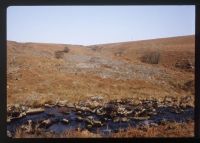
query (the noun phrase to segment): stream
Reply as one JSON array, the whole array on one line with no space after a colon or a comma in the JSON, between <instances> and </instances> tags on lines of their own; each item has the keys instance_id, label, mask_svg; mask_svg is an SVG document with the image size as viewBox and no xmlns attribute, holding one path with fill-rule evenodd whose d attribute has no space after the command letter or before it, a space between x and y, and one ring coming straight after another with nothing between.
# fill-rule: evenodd
<instances>
[{"instance_id":1,"label":"stream","mask_svg":"<svg viewBox=\"0 0 200 143\"><path fill-rule=\"evenodd\" d=\"M152 115L147 119L141 120L133 118L129 115L130 116L118 116L118 118L120 118L129 119L127 120L115 122L113 120L110 116L106 115L98 115L95 113L90 112L86 111L81 113L80 115L75 108L63 107L55 106L53 107L46 107L44 108L44 112L30 115L27 115L19 119L12 120L11 122L7 123L7 130L11 132L12 134L15 133L16 129L24 124L26 124L30 120L34 123L40 123L45 120L50 119L51 123L48 126L42 127L46 132L52 131L55 133L61 133L68 130L74 130L78 128L83 129L87 129L92 132L95 133L97 132L101 134L106 136L108 134L113 132L117 132L121 129L125 129L129 127L136 127L139 125L147 126L152 124L156 125L155 124L159 125L163 122L177 122L181 123L182 122L186 122L190 120L194 120L194 108L190 107L187 108L178 112L174 112L174 108L172 107L157 107L156 110L157 114L156 115ZM100 126L93 126L87 127L88 123L85 119L88 118L92 118L93 120L97 120L101 122L103 124ZM67 119L68 123L64 122L63 123L63 119ZM82 120L78 120L81 116Z\"/></svg>"}]
</instances>

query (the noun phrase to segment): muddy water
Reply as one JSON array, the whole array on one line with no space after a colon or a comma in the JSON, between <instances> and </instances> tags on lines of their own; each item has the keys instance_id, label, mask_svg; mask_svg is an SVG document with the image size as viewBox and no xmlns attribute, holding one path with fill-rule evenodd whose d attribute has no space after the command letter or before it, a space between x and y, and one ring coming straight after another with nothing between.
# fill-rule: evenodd
<instances>
[{"instance_id":1,"label":"muddy water","mask_svg":"<svg viewBox=\"0 0 200 143\"><path fill-rule=\"evenodd\" d=\"M173 107L159 107L156 109L158 114L150 116L151 117L147 120L136 120L132 118L129 118L130 120L126 122L113 122L113 120L107 116L100 116L94 113L89 112L85 112L83 116L81 117L85 118L89 116L93 116L94 119L102 122L104 126L97 127L94 126L90 128L87 127L87 123L83 120L81 121L77 120L77 117L80 116L74 108L62 107L54 106L56 107L47 108L46 107L44 112L32 115L28 115L20 119L14 120L11 122L7 124L7 128L11 133L15 132L17 128L24 124L27 124L28 120L32 120L34 124L35 123L39 123L44 120L49 119L53 122L48 128L45 128L45 131L52 131L56 133L60 133L65 131L79 128L82 129L87 129L92 132L96 132L101 133L103 136L112 132L118 132L120 128L121 129L125 129L128 127L135 127L139 125L149 125L152 123L161 124L161 122L173 121L178 122L186 122L189 120L193 120L194 118L194 108L189 107L183 110L179 113L174 112L174 111ZM66 119L70 122L67 124L62 122L63 119ZM62 112L64 109L65 113Z\"/></svg>"}]
</instances>

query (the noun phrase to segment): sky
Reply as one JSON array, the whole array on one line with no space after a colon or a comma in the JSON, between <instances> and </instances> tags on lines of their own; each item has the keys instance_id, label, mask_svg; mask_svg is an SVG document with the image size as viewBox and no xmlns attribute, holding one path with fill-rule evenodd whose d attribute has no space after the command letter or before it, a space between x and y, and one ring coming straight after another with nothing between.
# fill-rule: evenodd
<instances>
[{"instance_id":1,"label":"sky","mask_svg":"<svg viewBox=\"0 0 200 143\"><path fill-rule=\"evenodd\" d=\"M20 42L33 42L54 43L73 44L88 45L119 42L132 41L178 36L191 35L195 34L195 6L10 6L7 10L7 40L10 40Z\"/></svg>"}]
</instances>

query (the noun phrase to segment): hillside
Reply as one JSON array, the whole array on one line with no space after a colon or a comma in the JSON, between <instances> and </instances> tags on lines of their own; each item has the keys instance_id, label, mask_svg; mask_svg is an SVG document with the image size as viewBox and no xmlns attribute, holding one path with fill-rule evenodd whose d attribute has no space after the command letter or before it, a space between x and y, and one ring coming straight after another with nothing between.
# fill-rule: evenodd
<instances>
[{"instance_id":1,"label":"hillside","mask_svg":"<svg viewBox=\"0 0 200 143\"><path fill-rule=\"evenodd\" d=\"M10 137L40 137L104 137L105 135L109 137L164 137L182 137L194 135L194 73L195 53L194 36L184 36L180 37L176 37L157 39L139 41L116 43L94 45L88 46L64 44L36 43L20 43L12 41L7 41L7 135Z\"/></svg>"},{"instance_id":2,"label":"hillside","mask_svg":"<svg viewBox=\"0 0 200 143\"><path fill-rule=\"evenodd\" d=\"M75 45L55 44L29 43L19 43L11 41L8 41L8 47L7 51L8 55L8 71L8 103L16 103L35 104L57 100L57 98L71 100L72 102L92 96L97 95L101 95L107 100L115 98L131 97L144 98L157 97L161 98L167 95L180 97L189 94L194 94L193 88L191 92L189 87L184 89L184 84L190 81L194 81L194 69L179 68L174 65L184 59L189 60L194 67L194 36L185 36L181 37L177 37L131 42L86 46ZM142 56L153 51L160 54L160 56L158 64L149 64L141 61ZM66 45L69 49L69 52L62 55L64 56L58 59L54 56L56 51L62 51Z\"/></svg>"}]
</instances>

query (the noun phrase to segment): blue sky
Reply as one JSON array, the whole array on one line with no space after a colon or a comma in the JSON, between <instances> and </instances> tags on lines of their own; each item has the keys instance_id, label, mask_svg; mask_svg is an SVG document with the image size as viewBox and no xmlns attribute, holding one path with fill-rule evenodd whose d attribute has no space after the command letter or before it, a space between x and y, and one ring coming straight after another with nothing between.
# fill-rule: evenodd
<instances>
[{"instance_id":1,"label":"blue sky","mask_svg":"<svg viewBox=\"0 0 200 143\"><path fill-rule=\"evenodd\" d=\"M11 40L21 42L37 42L52 43L75 44L90 45L95 44L142 40L147 39L188 35L193 35L195 32L195 6L12 6L7 9L7 40Z\"/></svg>"}]
</instances>

